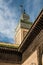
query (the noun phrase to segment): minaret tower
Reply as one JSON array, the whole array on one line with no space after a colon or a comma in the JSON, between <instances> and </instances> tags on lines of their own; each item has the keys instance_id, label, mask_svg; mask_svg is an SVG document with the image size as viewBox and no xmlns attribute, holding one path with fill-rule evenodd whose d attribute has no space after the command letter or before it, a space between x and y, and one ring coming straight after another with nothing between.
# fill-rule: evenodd
<instances>
[{"instance_id":1,"label":"minaret tower","mask_svg":"<svg viewBox=\"0 0 43 65\"><path fill-rule=\"evenodd\" d=\"M29 20L29 16L26 14L25 9L22 13L21 18L18 25L16 29L16 33L15 38L16 44L19 44L20 45L26 35L30 28L32 24Z\"/></svg>"}]
</instances>

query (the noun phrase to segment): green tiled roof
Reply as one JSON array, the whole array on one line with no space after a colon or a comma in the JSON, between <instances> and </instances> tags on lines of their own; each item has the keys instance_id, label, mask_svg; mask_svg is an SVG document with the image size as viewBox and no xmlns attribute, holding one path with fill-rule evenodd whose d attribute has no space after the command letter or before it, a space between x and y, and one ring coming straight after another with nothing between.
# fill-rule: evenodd
<instances>
[{"instance_id":1,"label":"green tiled roof","mask_svg":"<svg viewBox=\"0 0 43 65\"><path fill-rule=\"evenodd\" d=\"M11 45L7 44L9 45L5 44L0 44L0 47L2 47L14 49L19 47L19 45Z\"/></svg>"},{"instance_id":2,"label":"green tiled roof","mask_svg":"<svg viewBox=\"0 0 43 65\"><path fill-rule=\"evenodd\" d=\"M21 22L32 25L33 23L29 21L25 21L21 20L20 22Z\"/></svg>"}]
</instances>

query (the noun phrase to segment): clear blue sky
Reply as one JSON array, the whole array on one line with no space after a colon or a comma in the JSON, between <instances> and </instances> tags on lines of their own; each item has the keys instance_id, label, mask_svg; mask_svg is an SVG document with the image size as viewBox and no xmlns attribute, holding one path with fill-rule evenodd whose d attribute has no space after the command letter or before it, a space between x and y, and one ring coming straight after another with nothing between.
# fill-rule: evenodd
<instances>
[{"instance_id":1,"label":"clear blue sky","mask_svg":"<svg viewBox=\"0 0 43 65\"><path fill-rule=\"evenodd\" d=\"M21 14L20 5L23 5L24 9L25 9L27 14L30 15L30 21L33 22L34 22L34 21L43 7L43 0L0 0L0 41L7 42L14 43L15 37L14 39L15 35L15 29L17 25L17 24L19 21Z\"/></svg>"}]
</instances>

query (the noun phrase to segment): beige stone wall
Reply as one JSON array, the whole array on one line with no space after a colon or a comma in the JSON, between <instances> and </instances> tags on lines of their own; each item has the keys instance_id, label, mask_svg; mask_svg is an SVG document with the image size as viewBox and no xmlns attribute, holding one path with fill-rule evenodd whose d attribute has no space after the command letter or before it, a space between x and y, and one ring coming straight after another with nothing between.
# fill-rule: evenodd
<instances>
[{"instance_id":1,"label":"beige stone wall","mask_svg":"<svg viewBox=\"0 0 43 65\"><path fill-rule=\"evenodd\" d=\"M36 64L37 65L38 65L37 56L37 49L25 62L21 65L35 65ZM35 64L34 64L34 63L35 63Z\"/></svg>"},{"instance_id":2,"label":"beige stone wall","mask_svg":"<svg viewBox=\"0 0 43 65\"><path fill-rule=\"evenodd\" d=\"M13 64L9 63L6 63L0 62L0 65L21 65L19 64L15 64L11 63Z\"/></svg>"},{"instance_id":3,"label":"beige stone wall","mask_svg":"<svg viewBox=\"0 0 43 65\"><path fill-rule=\"evenodd\" d=\"M20 45L26 35L28 31L28 29L20 28L16 33L16 38L15 36L16 44L19 44Z\"/></svg>"},{"instance_id":4,"label":"beige stone wall","mask_svg":"<svg viewBox=\"0 0 43 65\"><path fill-rule=\"evenodd\" d=\"M24 38L29 30L27 29L21 28L21 40L22 42Z\"/></svg>"},{"instance_id":5,"label":"beige stone wall","mask_svg":"<svg viewBox=\"0 0 43 65\"><path fill-rule=\"evenodd\" d=\"M21 40L21 30L20 28L16 34L15 38L16 44L20 44Z\"/></svg>"},{"instance_id":6,"label":"beige stone wall","mask_svg":"<svg viewBox=\"0 0 43 65\"><path fill-rule=\"evenodd\" d=\"M43 44L43 30L41 30L41 32L36 36L36 38L33 40L32 44L30 45L30 47L27 48L26 51L23 54L22 58L24 59L21 61L24 62L22 65L29 65L31 59L31 62L34 61L36 58L37 57L37 51L35 51L35 52L34 51L39 46L41 46L41 44ZM42 62L43 62L43 58L42 58ZM33 53L32 55L29 54ZM34 55L36 55L35 57ZM29 55L30 57L28 57ZM42 48L43 48L43 47ZM30 51L29 50L30 50ZM34 52L34 53L33 52ZM32 56L33 56L33 57ZM26 61L25 60L26 60ZM30 65L31 65L31 64ZM37 64L36 65L37 65Z\"/></svg>"}]
</instances>

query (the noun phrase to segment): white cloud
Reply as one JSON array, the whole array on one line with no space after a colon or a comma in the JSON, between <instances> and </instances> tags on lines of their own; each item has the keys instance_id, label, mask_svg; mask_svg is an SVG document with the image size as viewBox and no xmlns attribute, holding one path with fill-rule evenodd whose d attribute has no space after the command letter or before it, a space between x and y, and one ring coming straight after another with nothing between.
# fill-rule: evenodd
<instances>
[{"instance_id":1,"label":"white cloud","mask_svg":"<svg viewBox=\"0 0 43 65\"><path fill-rule=\"evenodd\" d=\"M13 12L11 12L7 5L13 1L11 0L9 0L9 1L6 6L6 2L5 4L4 0L0 0L0 32L4 34L8 37L10 38L14 38L14 34L15 30L17 24L16 19L12 19L17 15Z\"/></svg>"}]
</instances>

